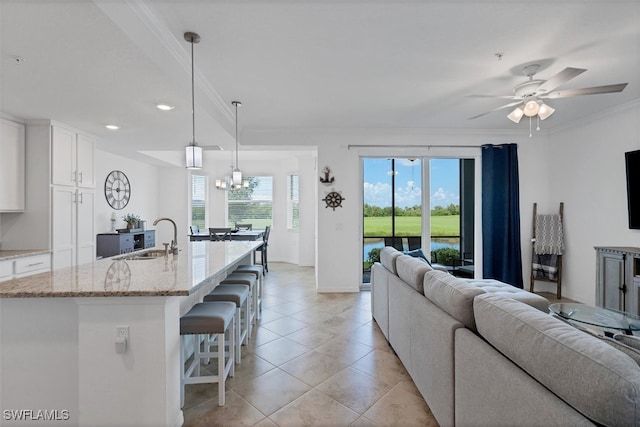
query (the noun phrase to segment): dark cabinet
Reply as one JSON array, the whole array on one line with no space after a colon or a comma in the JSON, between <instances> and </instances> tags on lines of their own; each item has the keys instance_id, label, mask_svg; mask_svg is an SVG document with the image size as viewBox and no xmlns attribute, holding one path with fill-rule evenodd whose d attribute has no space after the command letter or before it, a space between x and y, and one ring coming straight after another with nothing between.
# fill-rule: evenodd
<instances>
[{"instance_id":1,"label":"dark cabinet","mask_svg":"<svg viewBox=\"0 0 640 427\"><path fill-rule=\"evenodd\" d=\"M132 251L141 249L150 248L155 246L155 230L149 230L133 233L119 233L97 234L97 257L108 257L121 254L125 254Z\"/></svg>"},{"instance_id":2,"label":"dark cabinet","mask_svg":"<svg viewBox=\"0 0 640 427\"><path fill-rule=\"evenodd\" d=\"M636 315L640 314L640 248L626 247L596 247L597 258L596 273L596 305L602 307L630 313Z\"/></svg>"}]
</instances>

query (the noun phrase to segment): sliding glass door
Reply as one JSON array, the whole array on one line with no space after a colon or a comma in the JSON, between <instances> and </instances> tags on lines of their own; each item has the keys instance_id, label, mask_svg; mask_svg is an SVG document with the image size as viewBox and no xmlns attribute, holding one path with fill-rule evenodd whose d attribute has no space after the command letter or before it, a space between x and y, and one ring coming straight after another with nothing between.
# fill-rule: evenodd
<instances>
[{"instance_id":1,"label":"sliding glass door","mask_svg":"<svg viewBox=\"0 0 640 427\"><path fill-rule=\"evenodd\" d=\"M474 242L474 160L455 158L363 158L363 283L370 283L370 266L379 259L380 250L385 246L393 246L402 251L415 251L419 248L427 259L446 266L454 275L473 276ZM429 216L423 222L423 212L429 212ZM430 231L423 233L423 227Z\"/></svg>"}]
</instances>

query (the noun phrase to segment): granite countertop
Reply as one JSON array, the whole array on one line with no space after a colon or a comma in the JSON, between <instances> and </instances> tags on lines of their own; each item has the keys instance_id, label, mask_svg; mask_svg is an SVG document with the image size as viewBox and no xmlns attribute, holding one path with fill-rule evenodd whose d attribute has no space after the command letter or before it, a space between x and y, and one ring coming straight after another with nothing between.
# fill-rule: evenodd
<instances>
[{"instance_id":1,"label":"granite countertop","mask_svg":"<svg viewBox=\"0 0 640 427\"><path fill-rule=\"evenodd\" d=\"M30 249L28 250L0 250L0 261L2 261L14 259L24 257L50 253L50 250L34 249Z\"/></svg>"},{"instance_id":2,"label":"granite countertop","mask_svg":"<svg viewBox=\"0 0 640 427\"><path fill-rule=\"evenodd\" d=\"M128 260L120 255L69 268L65 268L0 283L0 298L25 297L93 297L116 296L188 296L211 278L224 273L232 266L261 245L262 241L227 241L221 242L203 241L189 243L175 255L162 256L154 259Z\"/></svg>"}]
</instances>

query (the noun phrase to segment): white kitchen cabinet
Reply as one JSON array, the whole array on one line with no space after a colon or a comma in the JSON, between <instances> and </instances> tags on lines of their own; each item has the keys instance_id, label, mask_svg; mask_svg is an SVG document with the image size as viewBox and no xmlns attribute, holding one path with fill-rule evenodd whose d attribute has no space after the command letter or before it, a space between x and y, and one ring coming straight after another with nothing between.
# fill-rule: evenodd
<instances>
[{"instance_id":1,"label":"white kitchen cabinet","mask_svg":"<svg viewBox=\"0 0 640 427\"><path fill-rule=\"evenodd\" d=\"M17 250L39 248L52 250L52 267L56 269L92 261L95 257L94 206L95 192L94 161L95 151L95 138L63 124L48 120L26 121L26 182L25 201L26 209L23 213L12 218L11 227L2 227L0 234L3 248L9 248Z\"/></svg>"},{"instance_id":2,"label":"white kitchen cabinet","mask_svg":"<svg viewBox=\"0 0 640 427\"><path fill-rule=\"evenodd\" d=\"M0 261L0 282L32 275L51 270L51 254L47 253L46 254L28 255L22 256L18 258Z\"/></svg>"},{"instance_id":3,"label":"white kitchen cabinet","mask_svg":"<svg viewBox=\"0 0 640 427\"><path fill-rule=\"evenodd\" d=\"M24 211L25 205L25 130L24 125L0 118L0 212L20 212Z\"/></svg>"},{"instance_id":4,"label":"white kitchen cabinet","mask_svg":"<svg viewBox=\"0 0 640 427\"><path fill-rule=\"evenodd\" d=\"M52 185L76 186L86 188L95 188L94 167L95 140L85 135L60 126L52 126L52 147L51 151Z\"/></svg>"},{"instance_id":5,"label":"white kitchen cabinet","mask_svg":"<svg viewBox=\"0 0 640 427\"><path fill-rule=\"evenodd\" d=\"M52 247L54 255L53 269L57 269L93 261L95 257L94 207L94 191L80 188L61 186L53 186L52 191Z\"/></svg>"}]
</instances>

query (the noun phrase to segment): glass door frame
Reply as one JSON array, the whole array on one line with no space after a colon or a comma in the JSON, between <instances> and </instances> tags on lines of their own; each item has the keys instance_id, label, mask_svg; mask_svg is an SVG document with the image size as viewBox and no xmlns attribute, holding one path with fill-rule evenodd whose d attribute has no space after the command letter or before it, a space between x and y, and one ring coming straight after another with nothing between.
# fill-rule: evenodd
<instances>
[{"instance_id":1,"label":"glass door frame","mask_svg":"<svg viewBox=\"0 0 640 427\"><path fill-rule=\"evenodd\" d=\"M363 219L364 215L364 158L414 158L421 161L422 173L422 188L430 189L430 169L429 160L433 158L455 158L474 159L475 163L474 180L474 195L475 199L474 214L474 261L475 265L474 278L483 278L482 263L483 256L482 249L482 217L481 146L432 146L398 147L392 149L388 146L378 148L370 146L366 148L358 148L360 189L359 198L359 228L360 242L364 239ZM422 190L422 246L431 245L431 236L430 215L424 214L431 211L430 194ZM361 265L358 272L362 289L363 270Z\"/></svg>"}]
</instances>

